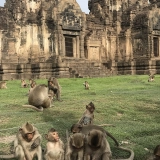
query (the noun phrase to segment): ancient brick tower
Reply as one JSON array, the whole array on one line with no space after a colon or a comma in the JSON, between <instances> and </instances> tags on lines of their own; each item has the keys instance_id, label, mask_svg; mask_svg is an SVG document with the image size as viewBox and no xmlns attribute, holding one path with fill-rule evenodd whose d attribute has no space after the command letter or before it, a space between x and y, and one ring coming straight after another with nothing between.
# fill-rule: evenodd
<instances>
[{"instance_id":1,"label":"ancient brick tower","mask_svg":"<svg viewBox=\"0 0 160 160\"><path fill-rule=\"evenodd\" d=\"M104 76L108 76L112 74L138 74L159 73L160 63L160 49L159 45L160 41L160 4L159 0L150 0L150 2L146 2L146 0L89 0L88 5L90 12L88 15L82 12L76 0L6 0L5 6L0 8L0 58L1 62L0 67L0 80L15 78L48 78L49 76L62 77L84 77L88 76L93 77Z\"/></svg>"}]
</instances>

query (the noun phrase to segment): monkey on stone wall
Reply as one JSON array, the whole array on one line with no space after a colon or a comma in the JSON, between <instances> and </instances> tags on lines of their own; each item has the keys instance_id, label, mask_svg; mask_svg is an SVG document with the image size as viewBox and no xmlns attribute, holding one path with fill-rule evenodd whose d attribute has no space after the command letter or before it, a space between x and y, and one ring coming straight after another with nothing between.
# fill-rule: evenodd
<instances>
[{"instance_id":1,"label":"monkey on stone wall","mask_svg":"<svg viewBox=\"0 0 160 160\"><path fill-rule=\"evenodd\" d=\"M36 128L31 124L27 122L23 125L22 126L18 131L16 137L14 141L14 154L8 155L0 155L0 159L4 159L17 158L19 160L33 160L34 157L37 157L38 160L42 160L42 152L41 143L42 139L41 136Z\"/></svg>"},{"instance_id":2,"label":"monkey on stone wall","mask_svg":"<svg viewBox=\"0 0 160 160\"><path fill-rule=\"evenodd\" d=\"M2 81L1 83L0 81L0 89L7 89L7 85L6 81Z\"/></svg>"},{"instance_id":3,"label":"monkey on stone wall","mask_svg":"<svg viewBox=\"0 0 160 160\"><path fill-rule=\"evenodd\" d=\"M59 139L59 135L57 131L53 128L51 128L48 133L48 134L45 135L46 138L48 142L47 141L45 154L44 156L45 160L64 160L64 144L60 138Z\"/></svg>"},{"instance_id":4,"label":"monkey on stone wall","mask_svg":"<svg viewBox=\"0 0 160 160\"><path fill-rule=\"evenodd\" d=\"M42 85L38 85L32 89L30 93L29 92L28 101L29 105L23 105L24 107L31 108L38 111L43 111L44 108L48 108L51 107L51 100L48 93L48 87L44 84L40 84Z\"/></svg>"},{"instance_id":5,"label":"monkey on stone wall","mask_svg":"<svg viewBox=\"0 0 160 160\"><path fill-rule=\"evenodd\" d=\"M48 80L48 89L52 91L53 94L54 92L54 96L55 95L57 100L60 101L61 101L61 86L59 84L58 79L54 77L50 77Z\"/></svg>"}]
</instances>

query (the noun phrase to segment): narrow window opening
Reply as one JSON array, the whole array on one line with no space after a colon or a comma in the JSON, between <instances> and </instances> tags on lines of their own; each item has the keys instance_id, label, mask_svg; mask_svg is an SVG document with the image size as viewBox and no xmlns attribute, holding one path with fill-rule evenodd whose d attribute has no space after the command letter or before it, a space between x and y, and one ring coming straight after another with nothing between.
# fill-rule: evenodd
<instances>
[{"instance_id":1,"label":"narrow window opening","mask_svg":"<svg viewBox=\"0 0 160 160\"><path fill-rule=\"evenodd\" d=\"M65 44L66 56L69 57L73 57L73 38L71 37L65 37Z\"/></svg>"},{"instance_id":2,"label":"narrow window opening","mask_svg":"<svg viewBox=\"0 0 160 160\"><path fill-rule=\"evenodd\" d=\"M154 48L154 56L157 57L159 56L159 39L156 37L153 38Z\"/></svg>"}]
</instances>

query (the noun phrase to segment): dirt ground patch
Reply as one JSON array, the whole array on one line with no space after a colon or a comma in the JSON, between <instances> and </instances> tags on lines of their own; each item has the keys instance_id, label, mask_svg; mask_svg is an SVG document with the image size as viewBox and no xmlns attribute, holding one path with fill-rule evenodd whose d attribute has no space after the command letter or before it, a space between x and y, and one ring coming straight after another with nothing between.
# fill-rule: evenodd
<instances>
[{"instance_id":1,"label":"dirt ground patch","mask_svg":"<svg viewBox=\"0 0 160 160\"><path fill-rule=\"evenodd\" d=\"M0 137L0 142L6 144L13 142L16 137L15 135L11 135L13 136L4 137Z\"/></svg>"}]
</instances>

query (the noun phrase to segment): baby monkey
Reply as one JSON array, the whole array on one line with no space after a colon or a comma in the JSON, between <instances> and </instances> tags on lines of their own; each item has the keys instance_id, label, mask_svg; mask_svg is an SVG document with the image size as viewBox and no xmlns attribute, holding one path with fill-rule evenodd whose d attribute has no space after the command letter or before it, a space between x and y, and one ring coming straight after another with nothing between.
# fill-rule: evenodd
<instances>
[{"instance_id":1,"label":"baby monkey","mask_svg":"<svg viewBox=\"0 0 160 160\"><path fill-rule=\"evenodd\" d=\"M87 106L86 104L86 109L81 118L78 122L78 123L82 125L86 125L93 124L94 114L95 106L91 101Z\"/></svg>"},{"instance_id":2,"label":"baby monkey","mask_svg":"<svg viewBox=\"0 0 160 160\"><path fill-rule=\"evenodd\" d=\"M7 89L7 85L6 87L7 83L5 81L1 81L3 82L0 82L0 89Z\"/></svg>"},{"instance_id":3,"label":"baby monkey","mask_svg":"<svg viewBox=\"0 0 160 160\"><path fill-rule=\"evenodd\" d=\"M32 79L28 80L30 81L30 85L29 94L33 89L34 88L37 86L36 82Z\"/></svg>"},{"instance_id":4,"label":"baby monkey","mask_svg":"<svg viewBox=\"0 0 160 160\"><path fill-rule=\"evenodd\" d=\"M86 90L89 90L90 86L89 88L89 84L86 80L83 84L84 85Z\"/></svg>"},{"instance_id":5,"label":"baby monkey","mask_svg":"<svg viewBox=\"0 0 160 160\"><path fill-rule=\"evenodd\" d=\"M46 149L45 154L44 156L45 160L64 160L64 144L60 138L59 139L59 135L57 131L53 128L52 128L47 132L49 133L45 135L46 140L48 140L47 144L46 145Z\"/></svg>"},{"instance_id":6,"label":"baby monkey","mask_svg":"<svg viewBox=\"0 0 160 160\"><path fill-rule=\"evenodd\" d=\"M160 160L160 145L157 145L154 150L154 159L152 160Z\"/></svg>"},{"instance_id":7,"label":"baby monkey","mask_svg":"<svg viewBox=\"0 0 160 160\"><path fill-rule=\"evenodd\" d=\"M21 87L23 88L27 88L28 86L28 85L24 79L21 79Z\"/></svg>"},{"instance_id":8,"label":"baby monkey","mask_svg":"<svg viewBox=\"0 0 160 160\"><path fill-rule=\"evenodd\" d=\"M153 82L155 77L154 74L150 74L148 80L148 82Z\"/></svg>"}]
</instances>

